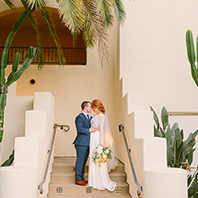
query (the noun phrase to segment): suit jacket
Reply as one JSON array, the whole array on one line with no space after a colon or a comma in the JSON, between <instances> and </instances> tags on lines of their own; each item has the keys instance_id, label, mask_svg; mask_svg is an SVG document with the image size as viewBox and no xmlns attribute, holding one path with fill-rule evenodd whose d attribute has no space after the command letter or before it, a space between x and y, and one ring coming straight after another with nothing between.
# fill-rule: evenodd
<instances>
[{"instance_id":1,"label":"suit jacket","mask_svg":"<svg viewBox=\"0 0 198 198\"><path fill-rule=\"evenodd\" d=\"M89 129L91 126L91 118L88 120L86 116L85 117L84 113L79 114L76 118L75 121L75 122L77 133L77 135L73 143L73 144L78 145L89 146L90 142L90 136Z\"/></svg>"}]
</instances>

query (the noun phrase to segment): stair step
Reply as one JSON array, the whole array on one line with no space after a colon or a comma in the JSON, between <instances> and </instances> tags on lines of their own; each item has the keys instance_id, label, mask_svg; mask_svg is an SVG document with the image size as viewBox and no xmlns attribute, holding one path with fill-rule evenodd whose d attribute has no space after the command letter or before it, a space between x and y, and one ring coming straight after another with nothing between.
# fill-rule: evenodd
<instances>
[{"instance_id":1,"label":"stair step","mask_svg":"<svg viewBox=\"0 0 198 198\"><path fill-rule=\"evenodd\" d=\"M47 198L77 198L81 197L94 198L102 198L100 197L105 198L131 198L131 196L129 194L125 193L120 193L104 194L97 194L88 193L84 194L77 194L79 195L73 194L75 195L69 194L49 194L48 193Z\"/></svg>"},{"instance_id":2,"label":"stair step","mask_svg":"<svg viewBox=\"0 0 198 198\"><path fill-rule=\"evenodd\" d=\"M53 165L53 170L52 168L53 173L59 173L63 174L65 173L74 172L75 164L76 159L74 158L55 158ZM116 169L111 171L112 172L124 172L124 166L122 162L118 161L118 165ZM88 171L88 162L87 165L85 167L85 173L89 172Z\"/></svg>"},{"instance_id":3,"label":"stair step","mask_svg":"<svg viewBox=\"0 0 198 198\"><path fill-rule=\"evenodd\" d=\"M74 194L75 192L75 195L84 195L88 194L86 190L89 187L87 186L80 186L76 185L73 183L52 183L51 181L49 188L49 192L53 194L59 194L61 193L57 193L57 188L61 187L62 188L62 192L61 194ZM121 193L116 193L118 194L125 193L129 193L128 190L129 190L128 185L127 183L123 182L118 182L117 185L118 188L121 189ZM116 192L110 192L107 190L98 190L91 188L92 189L92 193L90 194L106 194L106 195L110 194L114 194Z\"/></svg>"},{"instance_id":4,"label":"stair step","mask_svg":"<svg viewBox=\"0 0 198 198\"><path fill-rule=\"evenodd\" d=\"M54 171L51 175L51 182L56 183L74 183L75 181L75 175L74 171L73 173L68 173L64 174L60 173L54 173ZM126 174L122 172L113 172L109 174L110 177L112 181L117 182L126 182ZM85 177L87 180L88 176L88 173L85 173Z\"/></svg>"},{"instance_id":5,"label":"stair step","mask_svg":"<svg viewBox=\"0 0 198 198\"><path fill-rule=\"evenodd\" d=\"M125 172L124 171L124 165L123 163L119 161L116 169L110 172L109 176L110 176L111 180L116 182L117 184L116 190L113 192L111 192L107 190L101 190L103 191L98 190L88 187L88 185L84 186L75 185L75 166L76 158L65 158L55 157L52 169L51 177L51 181L49 185L49 194L48 192L47 198L69 198L67 197L74 198L84 197L97 198L130 198L129 191L129 187L127 183L126 184L126 179L127 177ZM85 168L85 179L89 178L88 177L88 161L87 164ZM87 191L91 190L91 192Z\"/></svg>"}]
</instances>

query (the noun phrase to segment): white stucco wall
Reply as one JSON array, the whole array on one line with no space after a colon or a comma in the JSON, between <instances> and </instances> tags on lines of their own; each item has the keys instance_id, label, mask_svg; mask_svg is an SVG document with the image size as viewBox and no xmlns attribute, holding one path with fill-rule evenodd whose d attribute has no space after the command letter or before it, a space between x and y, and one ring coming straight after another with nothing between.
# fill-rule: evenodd
<instances>
[{"instance_id":1,"label":"white stucco wall","mask_svg":"<svg viewBox=\"0 0 198 198\"><path fill-rule=\"evenodd\" d=\"M166 1L160 0L154 0L150 1L142 0L133 1L129 0L125 0L124 3L127 15L126 21L120 30L120 77L134 77L129 87L131 86L131 91L138 91L143 93L144 97L144 106L147 111L151 105L160 117L162 107L165 106L170 111L198 111L198 104L197 100L198 96L198 90L191 76L190 65L187 59L186 45L185 40L185 34L188 29L192 30L195 38L198 34L198 30L197 21L198 15L197 11L198 5L196 0L188 1L170 0ZM188 125L188 121L186 121L185 131L188 133L191 131L189 122L189 130L186 126ZM185 117L183 117L184 120L181 122L185 122Z\"/></svg>"},{"instance_id":2,"label":"white stucco wall","mask_svg":"<svg viewBox=\"0 0 198 198\"><path fill-rule=\"evenodd\" d=\"M185 38L185 33L188 29L192 30L196 37L198 34L198 28L196 19L198 15L196 11L197 7L197 0L188 1L170 0L166 1L160 0L145 1L147 0L135 1L126 0L124 3L127 14L127 19L125 23L121 28L120 41L120 49L121 77L133 75L137 77L138 85L140 86L139 90L144 92L145 106L147 108L151 105L158 110L162 108L162 105L166 106L170 111L175 110L197 110L198 108L197 102L198 90L191 77L189 64L187 60Z\"/></svg>"},{"instance_id":3,"label":"white stucco wall","mask_svg":"<svg viewBox=\"0 0 198 198\"><path fill-rule=\"evenodd\" d=\"M28 110L32 110L33 108L33 96L16 96L16 82L9 87L8 91L7 100L7 104L5 110L5 114L4 131L3 140L1 144L1 155L0 164L7 160L8 158L11 154L14 148L14 141L16 137L20 137L25 135L25 111Z\"/></svg>"}]
</instances>

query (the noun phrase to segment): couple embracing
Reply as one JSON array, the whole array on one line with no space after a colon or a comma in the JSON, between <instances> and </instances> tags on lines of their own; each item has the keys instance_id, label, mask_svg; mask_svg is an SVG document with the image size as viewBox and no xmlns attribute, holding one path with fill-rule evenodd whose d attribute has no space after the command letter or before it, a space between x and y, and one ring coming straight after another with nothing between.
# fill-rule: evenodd
<instances>
[{"instance_id":1,"label":"couple embracing","mask_svg":"<svg viewBox=\"0 0 198 198\"><path fill-rule=\"evenodd\" d=\"M77 135L75 141L73 142L75 146L77 155L76 165L75 170L75 184L85 186L88 182L88 186L95 188L93 189L115 191L116 183L112 181L109 177L108 172L117 167L118 160L111 132L110 132L108 120L105 108L100 99L96 99L91 102L85 101L81 104L82 112L76 117L75 122L77 131ZM92 155L95 149L100 146L104 147L108 147L112 152L112 160L108 159L106 163L102 163L99 165L94 163L93 158L92 160ZM84 179L84 173L85 167L88 157L89 155L89 164L88 181ZM91 118L88 114L93 110L95 113Z\"/></svg>"}]
</instances>

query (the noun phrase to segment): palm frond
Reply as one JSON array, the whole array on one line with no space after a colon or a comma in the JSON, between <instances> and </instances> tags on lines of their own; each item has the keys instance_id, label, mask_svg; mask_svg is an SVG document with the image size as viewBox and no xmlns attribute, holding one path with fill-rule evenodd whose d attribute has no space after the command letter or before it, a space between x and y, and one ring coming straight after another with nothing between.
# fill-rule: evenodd
<instances>
[{"instance_id":1,"label":"palm frond","mask_svg":"<svg viewBox=\"0 0 198 198\"><path fill-rule=\"evenodd\" d=\"M126 17L126 15L123 4L121 0L112 0L112 4L114 8L114 10L118 23L121 24L123 23Z\"/></svg>"},{"instance_id":2,"label":"palm frond","mask_svg":"<svg viewBox=\"0 0 198 198\"><path fill-rule=\"evenodd\" d=\"M4 1L12 10L14 7L14 3L13 5L12 1L8 0L4 0Z\"/></svg>"},{"instance_id":3,"label":"palm frond","mask_svg":"<svg viewBox=\"0 0 198 198\"><path fill-rule=\"evenodd\" d=\"M37 47L38 51L37 55L38 59L38 69L42 69L44 67L43 52L41 39L39 29L38 31L38 27L37 23L38 24L36 20L36 19L33 14L31 15L29 16L31 17L29 17L33 27L35 34L37 42Z\"/></svg>"},{"instance_id":4,"label":"palm frond","mask_svg":"<svg viewBox=\"0 0 198 198\"><path fill-rule=\"evenodd\" d=\"M111 27L109 26L113 25L114 17L112 11L113 8L111 2L108 0L96 0L97 9L98 9L103 23L105 27Z\"/></svg>"},{"instance_id":5,"label":"palm frond","mask_svg":"<svg viewBox=\"0 0 198 198\"><path fill-rule=\"evenodd\" d=\"M93 34L90 33L92 32L87 31L83 31L83 38L86 46L89 47L93 47L96 42L95 38ZM86 29L88 29L87 26Z\"/></svg>"},{"instance_id":6,"label":"palm frond","mask_svg":"<svg viewBox=\"0 0 198 198\"><path fill-rule=\"evenodd\" d=\"M45 0L27 0L27 4L29 7L30 5L32 9L36 4L36 8L37 7L40 9L45 6Z\"/></svg>"},{"instance_id":7,"label":"palm frond","mask_svg":"<svg viewBox=\"0 0 198 198\"><path fill-rule=\"evenodd\" d=\"M99 13L94 2L95 1L86 0L82 0L84 3L84 7L86 15L85 25L83 31L87 32L83 34L84 36L87 35L92 36L89 38L93 38L95 42L96 40L98 43L98 52L100 61L102 66L106 65L109 55L109 51L107 43L108 43L108 36L107 31L104 26L103 24ZM87 42L86 38L85 39Z\"/></svg>"},{"instance_id":8,"label":"palm frond","mask_svg":"<svg viewBox=\"0 0 198 198\"><path fill-rule=\"evenodd\" d=\"M37 56L38 58L38 69L42 69L44 65L43 56L42 44L41 39L40 33L38 27L38 23L35 17L34 16L33 12L32 14L30 14L29 18L31 22L32 26L34 30L37 42L37 46L38 52ZM22 3L25 8L29 7L28 6L28 2L27 1L29 0L21 0Z\"/></svg>"},{"instance_id":9,"label":"palm frond","mask_svg":"<svg viewBox=\"0 0 198 198\"><path fill-rule=\"evenodd\" d=\"M83 25L85 20L85 16L82 4L82 0L57 0L59 13L62 19L62 21L68 28L71 32L72 34L76 34L80 32L83 27Z\"/></svg>"},{"instance_id":10,"label":"palm frond","mask_svg":"<svg viewBox=\"0 0 198 198\"><path fill-rule=\"evenodd\" d=\"M50 14L47 10L45 6L44 6L40 8L40 10L46 23L48 30L54 41L56 45L58 53L59 59L59 64L61 65L65 64L65 58L61 48L60 43L58 38L56 29L54 23L52 21Z\"/></svg>"}]
</instances>

